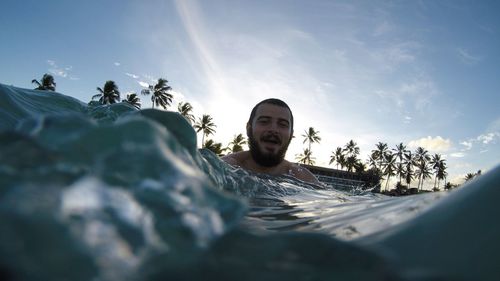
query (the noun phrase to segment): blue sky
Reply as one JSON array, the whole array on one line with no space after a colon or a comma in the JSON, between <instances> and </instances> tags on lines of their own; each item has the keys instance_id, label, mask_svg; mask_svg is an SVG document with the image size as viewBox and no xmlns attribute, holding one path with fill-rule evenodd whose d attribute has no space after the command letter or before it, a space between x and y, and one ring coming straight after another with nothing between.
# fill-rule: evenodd
<instances>
[{"instance_id":1,"label":"blue sky","mask_svg":"<svg viewBox=\"0 0 500 281\"><path fill-rule=\"evenodd\" d=\"M302 133L311 126L320 132L321 143L311 146L318 165L327 165L332 151L352 139L360 146L363 160L379 141L388 143L391 148L402 142L413 150L421 145L433 153L441 153L447 160L450 181L457 182L467 173L479 170L486 171L500 163L500 78L500 25L498 1L330 1L267 0L239 1L230 0L126 1L39 1L7 0L2 2L2 15L0 19L0 83L31 88L30 80L51 72L55 76L58 91L87 102L107 80L115 80L123 94L137 92L160 77L167 78L174 90L174 110L178 101L188 101L194 105L194 115L211 114L218 127L214 139L226 145L237 133L244 133L244 127L252 106L263 98L278 97L290 104L295 117L295 138L286 157L293 162L304 147ZM143 108L151 106L148 97L142 96Z\"/></svg>"}]
</instances>

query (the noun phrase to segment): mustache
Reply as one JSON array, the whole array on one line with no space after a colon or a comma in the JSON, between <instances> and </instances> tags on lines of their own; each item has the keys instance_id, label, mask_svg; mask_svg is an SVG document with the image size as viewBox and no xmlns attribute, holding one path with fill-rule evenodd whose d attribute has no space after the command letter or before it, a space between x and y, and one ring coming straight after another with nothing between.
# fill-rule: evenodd
<instances>
[{"instance_id":1,"label":"mustache","mask_svg":"<svg viewBox=\"0 0 500 281\"><path fill-rule=\"evenodd\" d=\"M261 141L276 142L274 143L282 144L282 140L280 136L279 135L271 134L266 134L268 135L264 135L260 138L261 140Z\"/></svg>"}]
</instances>

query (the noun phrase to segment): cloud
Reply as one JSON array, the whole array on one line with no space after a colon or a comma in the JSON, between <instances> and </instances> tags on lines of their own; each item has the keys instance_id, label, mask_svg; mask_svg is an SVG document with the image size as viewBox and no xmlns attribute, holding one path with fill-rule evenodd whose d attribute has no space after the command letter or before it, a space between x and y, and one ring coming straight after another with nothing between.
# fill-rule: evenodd
<instances>
[{"instance_id":1,"label":"cloud","mask_svg":"<svg viewBox=\"0 0 500 281\"><path fill-rule=\"evenodd\" d=\"M486 133L478 136L474 138L469 139L465 141L460 142L461 146L462 145L466 147L461 151L467 151L472 149L474 145L480 144L484 145L488 145L492 143L495 143L499 138L500 140L500 132L489 132L491 133Z\"/></svg>"},{"instance_id":2,"label":"cloud","mask_svg":"<svg viewBox=\"0 0 500 281\"><path fill-rule=\"evenodd\" d=\"M411 78L411 80L399 82L399 85L393 85L392 89L382 90L384 89L375 90L375 94L379 97L388 100L393 106L390 107L392 113L395 107L399 110L405 112L403 116L409 116L409 113L416 113L427 116L432 109L434 96L440 96L440 91L436 88L435 84L431 78L424 75ZM405 122L409 121L408 118Z\"/></svg>"},{"instance_id":3,"label":"cloud","mask_svg":"<svg viewBox=\"0 0 500 281\"><path fill-rule=\"evenodd\" d=\"M151 83L156 83L157 81L157 79L150 75L144 74L142 76L147 79L151 81Z\"/></svg>"},{"instance_id":4,"label":"cloud","mask_svg":"<svg viewBox=\"0 0 500 281\"><path fill-rule=\"evenodd\" d=\"M447 139L443 139L442 137L438 136L434 138L430 136L428 136L428 137L410 141L408 145L408 146L413 148L422 147L430 151L435 152L443 152L448 151L452 144L451 140Z\"/></svg>"},{"instance_id":5,"label":"cloud","mask_svg":"<svg viewBox=\"0 0 500 281\"><path fill-rule=\"evenodd\" d=\"M141 81L137 81L142 87L147 88L149 87L149 84L145 82Z\"/></svg>"},{"instance_id":6,"label":"cloud","mask_svg":"<svg viewBox=\"0 0 500 281\"><path fill-rule=\"evenodd\" d=\"M465 150L469 150L471 149L473 144L472 143L471 141L464 141L459 143L464 146L465 146Z\"/></svg>"},{"instance_id":7,"label":"cloud","mask_svg":"<svg viewBox=\"0 0 500 281\"><path fill-rule=\"evenodd\" d=\"M170 90L169 93L172 94L173 98L173 100L171 106L173 108L177 108L179 104L180 103L189 102L193 107L194 109L194 102L190 101L187 100L185 95L182 92L174 90Z\"/></svg>"},{"instance_id":8,"label":"cloud","mask_svg":"<svg viewBox=\"0 0 500 281\"><path fill-rule=\"evenodd\" d=\"M397 43L393 44L390 44L383 48L370 52L370 55L373 59L387 70L394 70L398 66L402 64L416 62L418 52L421 48L421 44L411 41L405 41Z\"/></svg>"},{"instance_id":9,"label":"cloud","mask_svg":"<svg viewBox=\"0 0 500 281\"><path fill-rule=\"evenodd\" d=\"M393 46L386 51L388 51L387 55L390 60L397 63L413 62L416 58L415 49L419 49L419 44L412 42L406 42L398 44L397 44Z\"/></svg>"},{"instance_id":10,"label":"cloud","mask_svg":"<svg viewBox=\"0 0 500 281\"><path fill-rule=\"evenodd\" d=\"M482 61L482 57L474 55L473 55L469 52L466 50L462 48L457 48L457 51L456 51L459 58L464 64L470 65L474 65Z\"/></svg>"},{"instance_id":11,"label":"cloud","mask_svg":"<svg viewBox=\"0 0 500 281\"><path fill-rule=\"evenodd\" d=\"M80 79L69 74L70 71L72 71L72 66L61 67L57 65L57 63L53 60L47 60L47 64L51 67L47 70L51 73L57 76L65 78L69 78L71 80L78 80Z\"/></svg>"},{"instance_id":12,"label":"cloud","mask_svg":"<svg viewBox=\"0 0 500 281\"><path fill-rule=\"evenodd\" d=\"M465 157L466 154L462 152L458 152L450 154L450 157L458 158L462 158Z\"/></svg>"},{"instance_id":13,"label":"cloud","mask_svg":"<svg viewBox=\"0 0 500 281\"><path fill-rule=\"evenodd\" d=\"M477 139L479 141L483 143L484 144L488 144L493 141L500 136L500 133L496 132L494 133L490 133L478 136Z\"/></svg>"},{"instance_id":14,"label":"cloud","mask_svg":"<svg viewBox=\"0 0 500 281\"><path fill-rule=\"evenodd\" d=\"M129 73L126 73L124 74L135 79L138 79L140 77L137 75Z\"/></svg>"},{"instance_id":15,"label":"cloud","mask_svg":"<svg viewBox=\"0 0 500 281\"><path fill-rule=\"evenodd\" d=\"M407 102L410 104L414 104L415 109L422 113L425 112L432 103L432 97L439 94L439 93L434 84L433 80L422 77L408 83L404 83L399 87L400 98L411 99Z\"/></svg>"},{"instance_id":16,"label":"cloud","mask_svg":"<svg viewBox=\"0 0 500 281\"><path fill-rule=\"evenodd\" d=\"M58 69L53 68L49 69L49 73L50 71L51 73L64 78L68 76L66 72L61 69Z\"/></svg>"},{"instance_id":17,"label":"cloud","mask_svg":"<svg viewBox=\"0 0 500 281\"><path fill-rule=\"evenodd\" d=\"M120 66L122 64L118 62L114 62L115 67L116 66Z\"/></svg>"},{"instance_id":18,"label":"cloud","mask_svg":"<svg viewBox=\"0 0 500 281\"><path fill-rule=\"evenodd\" d=\"M140 85L145 88L148 88L150 84L153 84L157 83L157 80L152 77L152 76L144 74L143 76L142 74L142 80L139 80L141 77L138 75L130 73L129 74L128 72L124 74L136 80L136 82ZM149 83L144 81L141 81L145 79L150 81Z\"/></svg>"},{"instance_id":19,"label":"cloud","mask_svg":"<svg viewBox=\"0 0 500 281\"><path fill-rule=\"evenodd\" d=\"M169 93L173 95L174 99L174 100L179 101L184 101L182 102L186 101L186 98L184 94L179 91L174 90L170 90Z\"/></svg>"},{"instance_id":20,"label":"cloud","mask_svg":"<svg viewBox=\"0 0 500 281\"><path fill-rule=\"evenodd\" d=\"M220 96L229 95L227 88L226 82L224 78L225 76L212 50L212 42L208 32L204 29L205 25L203 12L196 1L175 0L175 6L187 35L190 40L195 51L194 55L199 59L200 65L208 80L212 92Z\"/></svg>"}]
</instances>

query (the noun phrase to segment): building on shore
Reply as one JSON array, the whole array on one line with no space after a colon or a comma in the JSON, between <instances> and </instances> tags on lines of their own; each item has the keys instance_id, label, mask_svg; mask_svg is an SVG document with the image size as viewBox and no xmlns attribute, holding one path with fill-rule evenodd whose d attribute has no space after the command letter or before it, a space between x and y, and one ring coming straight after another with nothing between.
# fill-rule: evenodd
<instances>
[{"instance_id":1,"label":"building on shore","mask_svg":"<svg viewBox=\"0 0 500 281\"><path fill-rule=\"evenodd\" d=\"M366 189L375 188L372 190L376 192L380 190L380 176L375 173L371 170L363 172L351 172L347 171L303 164L299 165L306 168L317 177L319 181L325 184L341 190Z\"/></svg>"}]
</instances>

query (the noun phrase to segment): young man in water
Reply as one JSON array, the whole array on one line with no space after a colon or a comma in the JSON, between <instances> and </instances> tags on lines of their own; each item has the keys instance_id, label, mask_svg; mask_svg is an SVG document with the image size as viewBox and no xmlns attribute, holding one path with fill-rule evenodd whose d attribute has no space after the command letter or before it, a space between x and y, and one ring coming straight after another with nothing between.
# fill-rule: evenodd
<instances>
[{"instance_id":1,"label":"young man in water","mask_svg":"<svg viewBox=\"0 0 500 281\"><path fill-rule=\"evenodd\" d=\"M262 173L272 175L290 175L300 180L312 183L319 184L319 182L313 174L308 170L290 162L284 159L285 155L293 134L293 116L291 111L286 103L278 99L267 99L260 102L253 108L246 126L246 129L249 142L249 151L238 152L222 157L222 160L232 165L239 166L247 170L257 173Z\"/></svg>"}]
</instances>

